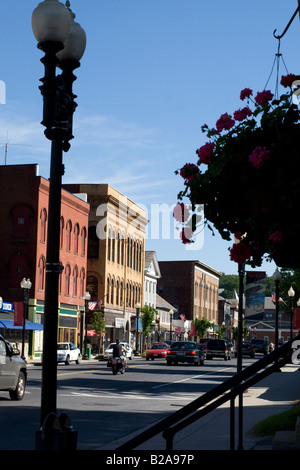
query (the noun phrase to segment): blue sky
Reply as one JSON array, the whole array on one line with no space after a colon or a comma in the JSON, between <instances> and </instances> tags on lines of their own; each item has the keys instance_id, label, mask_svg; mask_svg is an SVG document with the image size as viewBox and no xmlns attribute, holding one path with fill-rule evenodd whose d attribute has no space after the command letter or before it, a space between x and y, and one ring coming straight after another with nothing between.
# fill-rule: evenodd
<instances>
[{"instance_id":1,"label":"blue sky","mask_svg":"<svg viewBox=\"0 0 300 470\"><path fill-rule=\"evenodd\" d=\"M274 28L281 34L297 7L297 0L226 0L150 0L71 0L71 7L87 35L87 48L76 74L78 78L74 85L78 106L74 118L74 139L69 153L64 156L65 170L64 182L107 183L135 202L146 207L149 219L154 208L164 204L170 207L177 202L177 194L183 187L183 180L173 172L187 162L196 162L195 150L206 141L200 129L203 123L213 126L223 112L233 113L241 104L239 97L240 90L247 87L259 92L264 88L270 74L278 45L273 35ZM50 144L43 135L42 118L42 99L38 87L44 72L40 60L43 54L37 49L31 26L31 14L39 2L35 0L0 0L0 60L0 79L6 83L6 104L0 104L0 164L4 164L5 145L8 141L8 164L39 163L41 176L49 177ZM237 274L237 265L229 259L228 248L231 244L205 230L203 248L187 251L171 230L171 239L164 239L162 233L156 241L148 232L146 250L156 250L159 260L197 259L214 268L227 274ZM300 24L298 16L281 42L281 52L289 72L299 73ZM275 271L275 264L265 263L262 268L270 275ZM274 92L276 76L274 72L267 87ZM279 73L286 74L283 64Z\"/></svg>"}]
</instances>

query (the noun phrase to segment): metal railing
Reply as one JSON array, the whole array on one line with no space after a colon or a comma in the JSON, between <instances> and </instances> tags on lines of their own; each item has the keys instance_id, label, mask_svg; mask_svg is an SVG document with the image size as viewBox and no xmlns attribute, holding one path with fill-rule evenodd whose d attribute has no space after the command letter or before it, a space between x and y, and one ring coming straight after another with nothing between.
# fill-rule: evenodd
<instances>
[{"instance_id":1,"label":"metal railing","mask_svg":"<svg viewBox=\"0 0 300 470\"><path fill-rule=\"evenodd\" d=\"M252 364L214 388L199 397L171 415L165 418L146 430L120 446L115 450L125 451L132 450L149 440L161 432L166 441L166 450L173 450L173 441L176 434L186 427L214 410L228 401L230 401L230 450L235 450L235 398L239 397L238 410L238 422L239 426L238 435L238 450L243 450L243 392L282 367L291 361L292 351L292 345L294 341L300 340L300 335L294 338L269 354Z\"/></svg>"}]
</instances>

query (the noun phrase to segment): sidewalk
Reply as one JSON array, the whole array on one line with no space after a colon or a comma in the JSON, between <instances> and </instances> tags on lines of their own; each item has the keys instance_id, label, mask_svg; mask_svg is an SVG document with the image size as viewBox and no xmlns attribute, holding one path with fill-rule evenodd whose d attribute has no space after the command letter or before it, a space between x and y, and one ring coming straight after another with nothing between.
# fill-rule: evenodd
<instances>
[{"instance_id":1,"label":"sidewalk","mask_svg":"<svg viewBox=\"0 0 300 470\"><path fill-rule=\"evenodd\" d=\"M291 363L282 368L280 372L275 372L244 393L243 405L243 450L272 450L272 438L268 436L263 437L257 436L250 432L253 427L267 417L280 413L290 408L300 397L300 367ZM178 433L174 439L173 450L230 450L230 437L229 404L227 403ZM165 439L159 434L135 449L136 450L165 450ZM116 449L144 430L138 432L102 447L101 450L111 450ZM238 406L236 402L236 418L235 423L236 435L238 432ZM237 449L238 438L234 442Z\"/></svg>"}]
</instances>

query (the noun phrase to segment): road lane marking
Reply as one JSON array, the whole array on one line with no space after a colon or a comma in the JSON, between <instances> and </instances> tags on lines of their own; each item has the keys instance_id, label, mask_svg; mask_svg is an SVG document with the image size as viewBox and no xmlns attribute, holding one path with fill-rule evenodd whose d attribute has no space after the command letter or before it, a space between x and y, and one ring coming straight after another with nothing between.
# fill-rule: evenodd
<instances>
[{"instance_id":1,"label":"road lane marking","mask_svg":"<svg viewBox=\"0 0 300 470\"><path fill-rule=\"evenodd\" d=\"M193 376L183 379L181 379L177 381L166 383L151 387L153 389L161 388L162 387L176 384L199 378L204 378L209 375L213 375L218 373L219 372L224 372L224 370L223 368L216 371L209 372L201 374L202 375ZM233 367L229 367L231 368L226 369L226 372L232 369L236 369Z\"/></svg>"}]
</instances>

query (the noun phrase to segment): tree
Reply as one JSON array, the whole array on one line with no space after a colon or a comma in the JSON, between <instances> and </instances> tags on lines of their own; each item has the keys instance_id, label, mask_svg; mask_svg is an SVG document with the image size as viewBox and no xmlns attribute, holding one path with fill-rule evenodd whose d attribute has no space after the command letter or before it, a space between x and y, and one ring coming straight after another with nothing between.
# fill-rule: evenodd
<instances>
[{"instance_id":1,"label":"tree","mask_svg":"<svg viewBox=\"0 0 300 470\"><path fill-rule=\"evenodd\" d=\"M207 329L211 327L211 323L204 317L199 320L197 319L195 322L195 328L197 336L201 337L199 338L205 337L207 333Z\"/></svg>"},{"instance_id":2,"label":"tree","mask_svg":"<svg viewBox=\"0 0 300 470\"><path fill-rule=\"evenodd\" d=\"M140 309L141 313L142 313L141 317L142 329L144 338L145 338L149 335L151 327L151 325L155 318L158 313L156 309L147 305L146 305Z\"/></svg>"},{"instance_id":3,"label":"tree","mask_svg":"<svg viewBox=\"0 0 300 470\"><path fill-rule=\"evenodd\" d=\"M104 314L101 312L99 312L95 311L90 323L92 330L93 328L98 336L99 334L99 352L100 350L100 344L102 336L102 334L103 332L104 334L106 325L105 326Z\"/></svg>"}]
</instances>

